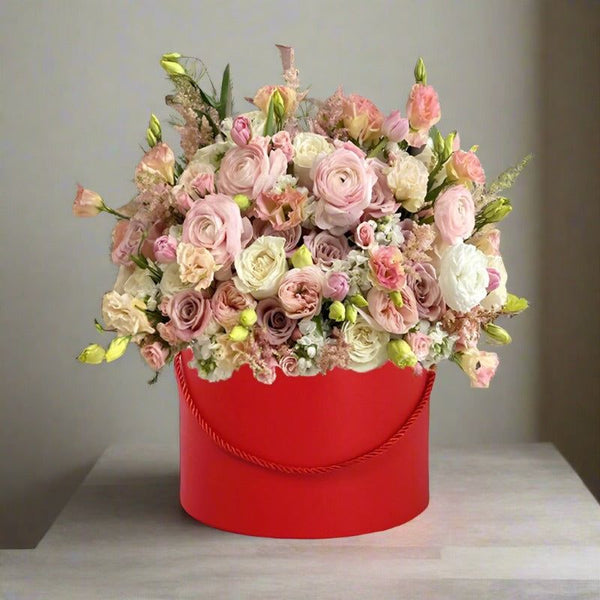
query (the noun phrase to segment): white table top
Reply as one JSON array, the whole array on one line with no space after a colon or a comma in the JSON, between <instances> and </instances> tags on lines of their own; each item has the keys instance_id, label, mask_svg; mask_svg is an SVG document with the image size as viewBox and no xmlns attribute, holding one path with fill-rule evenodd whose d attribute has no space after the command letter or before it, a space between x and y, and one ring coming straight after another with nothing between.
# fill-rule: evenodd
<instances>
[{"instance_id":1,"label":"white table top","mask_svg":"<svg viewBox=\"0 0 600 600\"><path fill-rule=\"evenodd\" d=\"M431 453L431 502L429 508L413 521L389 531L348 538L321 540L282 540L250 537L223 532L201 525L186 515L178 504L178 448L156 445L113 446L106 451L35 550L0 550L0 597L4 599L109 599L146 600L250 598L269 599L424 599L567 598L600 599L600 506L553 446L544 443L456 449L434 448Z\"/></svg>"}]
</instances>

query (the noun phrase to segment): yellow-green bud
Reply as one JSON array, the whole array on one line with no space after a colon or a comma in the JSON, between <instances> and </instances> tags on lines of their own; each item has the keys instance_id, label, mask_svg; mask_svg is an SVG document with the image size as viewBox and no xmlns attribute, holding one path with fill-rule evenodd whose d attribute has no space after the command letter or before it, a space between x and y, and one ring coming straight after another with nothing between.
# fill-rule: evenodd
<instances>
[{"instance_id":1,"label":"yellow-green bud","mask_svg":"<svg viewBox=\"0 0 600 600\"><path fill-rule=\"evenodd\" d=\"M444 146L445 146L443 155L445 161L452 155L453 149L454 140L456 136L456 131L452 131L454 132L449 133L444 142Z\"/></svg>"},{"instance_id":2,"label":"yellow-green bud","mask_svg":"<svg viewBox=\"0 0 600 600\"><path fill-rule=\"evenodd\" d=\"M491 341L498 344L502 345L511 344L512 339L508 332L503 328L492 323L487 324L489 325L484 326L484 330Z\"/></svg>"},{"instance_id":3,"label":"yellow-green bud","mask_svg":"<svg viewBox=\"0 0 600 600\"><path fill-rule=\"evenodd\" d=\"M485 206L481 212L481 219L486 223L493 223L498 222L505 218L512 210L511 202L507 198L499 197L494 200Z\"/></svg>"},{"instance_id":4,"label":"yellow-green bud","mask_svg":"<svg viewBox=\"0 0 600 600\"><path fill-rule=\"evenodd\" d=\"M389 293L389 296L391 300L395 307L399 309L403 307L404 304L401 292L397 291L396 291Z\"/></svg>"},{"instance_id":5,"label":"yellow-green bud","mask_svg":"<svg viewBox=\"0 0 600 600\"><path fill-rule=\"evenodd\" d=\"M156 145L158 140L149 127L146 131L146 139L148 143L148 145L152 148Z\"/></svg>"},{"instance_id":6,"label":"yellow-green bud","mask_svg":"<svg viewBox=\"0 0 600 600\"><path fill-rule=\"evenodd\" d=\"M96 344L92 344L85 347L77 358L77 360L83 363L88 364L100 364L104 360L105 354L105 350L100 345Z\"/></svg>"},{"instance_id":7,"label":"yellow-green bud","mask_svg":"<svg viewBox=\"0 0 600 600\"><path fill-rule=\"evenodd\" d=\"M249 328L253 326L257 321L257 315L256 311L252 308L245 308L240 314L239 323L244 327Z\"/></svg>"},{"instance_id":8,"label":"yellow-green bud","mask_svg":"<svg viewBox=\"0 0 600 600\"><path fill-rule=\"evenodd\" d=\"M131 339L130 336L120 336L122 337L117 337L112 340L106 352L105 357L106 362L111 362L121 357L125 352Z\"/></svg>"},{"instance_id":9,"label":"yellow-green bud","mask_svg":"<svg viewBox=\"0 0 600 600\"><path fill-rule=\"evenodd\" d=\"M357 318L358 313L356 308L353 304L349 303L348 302L345 306L345 320L350 322L351 323L355 323Z\"/></svg>"},{"instance_id":10,"label":"yellow-green bud","mask_svg":"<svg viewBox=\"0 0 600 600\"><path fill-rule=\"evenodd\" d=\"M157 115L151 114L151 117L149 123L149 127L152 132L155 136L160 137L161 133L161 127L160 122L156 116Z\"/></svg>"},{"instance_id":11,"label":"yellow-green bud","mask_svg":"<svg viewBox=\"0 0 600 600\"><path fill-rule=\"evenodd\" d=\"M314 264L311 253L306 245L303 245L299 248L292 254L291 259L292 265L297 268L300 268L313 265Z\"/></svg>"},{"instance_id":12,"label":"yellow-green bud","mask_svg":"<svg viewBox=\"0 0 600 600\"><path fill-rule=\"evenodd\" d=\"M439 130L438 131L436 127L435 133L433 137L434 150L437 155L440 156L444 153L445 149L445 143L444 139Z\"/></svg>"},{"instance_id":13,"label":"yellow-green bud","mask_svg":"<svg viewBox=\"0 0 600 600\"><path fill-rule=\"evenodd\" d=\"M387 354L389 359L397 366L401 368L410 367L414 367L418 362L416 356L407 342L400 339L394 339L387 343Z\"/></svg>"},{"instance_id":14,"label":"yellow-green bud","mask_svg":"<svg viewBox=\"0 0 600 600\"><path fill-rule=\"evenodd\" d=\"M359 308L363 308L368 306L368 302L361 294L357 294L352 296L349 299L351 303L355 306Z\"/></svg>"},{"instance_id":15,"label":"yellow-green bud","mask_svg":"<svg viewBox=\"0 0 600 600\"><path fill-rule=\"evenodd\" d=\"M236 194L233 198L234 202L237 204L241 211L243 211L247 210L250 206L250 201L248 197L244 194Z\"/></svg>"},{"instance_id":16,"label":"yellow-green bud","mask_svg":"<svg viewBox=\"0 0 600 600\"><path fill-rule=\"evenodd\" d=\"M344 305L341 301L335 301L330 305L329 312L329 318L335 321L340 322L344 321L346 316L346 309Z\"/></svg>"},{"instance_id":17,"label":"yellow-green bud","mask_svg":"<svg viewBox=\"0 0 600 600\"><path fill-rule=\"evenodd\" d=\"M271 97L271 102L273 102L273 106L275 114L279 120L283 119L285 112L285 105L281 93L276 88Z\"/></svg>"},{"instance_id":18,"label":"yellow-green bud","mask_svg":"<svg viewBox=\"0 0 600 600\"><path fill-rule=\"evenodd\" d=\"M246 328L240 325L235 325L232 329L229 336L233 341L240 342L244 341L248 338L249 332Z\"/></svg>"},{"instance_id":19,"label":"yellow-green bud","mask_svg":"<svg viewBox=\"0 0 600 600\"><path fill-rule=\"evenodd\" d=\"M167 53L162 55L162 60L169 61L177 61L180 57L181 59L181 54L176 52L172 52L174 53Z\"/></svg>"},{"instance_id":20,"label":"yellow-green bud","mask_svg":"<svg viewBox=\"0 0 600 600\"><path fill-rule=\"evenodd\" d=\"M169 75L185 75L186 72L183 66L178 63L167 60L161 60L160 63L162 67L167 73Z\"/></svg>"},{"instance_id":21,"label":"yellow-green bud","mask_svg":"<svg viewBox=\"0 0 600 600\"><path fill-rule=\"evenodd\" d=\"M527 299L518 297L514 294L508 293L506 302L502 309L504 313L513 315L522 312L527 309L529 305Z\"/></svg>"},{"instance_id":22,"label":"yellow-green bud","mask_svg":"<svg viewBox=\"0 0 600 600\"><path fill-rule=\"evenodd\" d=\"M421 83L426 85L427 81L427 74L425 65L423 60L420 56L416 63L414 70L414 75L416 83Z\"/></svg>"}]
</instances>

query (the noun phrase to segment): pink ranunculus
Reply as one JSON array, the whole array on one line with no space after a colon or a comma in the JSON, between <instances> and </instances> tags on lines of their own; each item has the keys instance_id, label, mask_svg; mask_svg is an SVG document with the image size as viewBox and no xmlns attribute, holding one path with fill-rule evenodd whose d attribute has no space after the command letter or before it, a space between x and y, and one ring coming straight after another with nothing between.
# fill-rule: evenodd
<instances>
[{"instance_id":1,"label":"pink ranunculus","mask_svg":"<svg viewBox=\"0 0 600 600\"><path fill-rule=\"evenodd\" d=\"M282 151L286 158L288 163L292 161L294 154L294 149L292 143L291 137L289 132L284 130L278 132L273 135L272 140L273 147Z\"/></svg>"},{"instance_id":2,"label":"pink ranunculus","mask_svg":"<svg viewBox=\"0 0 600 600\"><path fill-rule=\"evenodd\" d=\"M217 264L222 267L229 267L242 249L242 240L244 233L244 225L238 205L229 197L223 194L211 194L196 202L188 212L183 223L183 241L210 250Z\"/></svg>"},{"instance_id":3,"label":"pink ranunculus","mask_svg":"<svg viewBox=\"0 0 600 600\"><path fill-rule=\"evenodd\" d=\"M167 315L171 320L174 335L180 340L188 342L201 336L204 332L213 317L210 300L200 292L192 289L188 289L174 294L168 301L166 308Z\"/></svg>"},{"instance_id":4,"label":"pink ranunculus","mask_svg":"<svg viewBox=\"0 0 600 600\"><path fill-rule=\"evenodd\" d=\"M335 301L341 301L345 299L349 290L349 278L344 272L331 272L327 277L323 285L323 296Z\"/></svg>"},{"instance_id":5,"label":"pink ranunculus","mask_svg":"<svg viewBox=\"0 0 600 600\"><path fill-rule=\"evenodd\" d=\"M143 241L143 237L146 231L146 227L144 223L136 218L129 220L122 220L117 223L113 231L111 258L112 262L125 266L131 266L135 263L130 259L132 254L136 255Z\"/></svg>"},{"instance_id":6,"label":"pink ranunculus","mask_svg":"<svg viewBox=\"0 0 600 600\"><path fill-rule=\"evenodd\" d=\"M80 217L86 217L95 216L100 213L104 205L101 197L96 193L79 185L77 187L77 192L72 211L75 216Z\"/></svg>"},{"instance_id":7,"label":"pink ranunculus","mask_svg":"<svg viewBox=\"0 0 600 600\"><path fill-rule=\"evenodd\" d=\"M283 230L275 230L272 224L267 221L262 221L256 218L252 224L253 232L253 240L263 236L283 237L285 240L285 244L284 248L288 258L295 252L303 230L299 224L289 229Z\"/></svg>"},{"instance_id":8,"label":"pink ranunculus","mask_svg":"<svg viewBox=\"0 0 600 600\"><path fill-rule=\"evenodd\" d=\"M214 173L201 173L196 175L190 183L190 186L195 193L199 198L202 198L209 194L215 193L215 188Z\"/></svg>"},{"instance_id":9,"label":"pink ranunculus","mask_svg":"<svg viewBox=\"0 0 600 600\"><path fill-rule=\"evenodd\" d=\"M373 226L367 222L361 222L356 228L353 237L356 244L363 249L367 249L374 245L375 239L375 234Z\"/></svg>"},{"instance_id":10,"label":"pink ranunculus","mask_svg":"<svg viewBox=\"0 0 600 600\"><path fill-rule=\"evenodd\" d=\"M140 353L143 358L151 369L158 371L164 366L170 350L159 342L155 342L142 346L140 349Z\"/></svg>"},{"instance_id":11,"label":"pink ranunculus","mask_svg":"<svg viewBox=\"0 0 600 600\"><path fill-rule=\"evenodd\" d=\"M164 264L175 262L176 258L177 244L177 240L173 237L169 235L162 235L155 240L153 246L154 254L157 261Z\"/></svg>"},{"instance_id":12,"label":"pink ranunculus","mask_svg":"<svg viewBox=\"0 0 600 600\"><path fill-rule=\"evenodd\" d=\"M443 241L449 245L453 245L458 243L469 237L472 233L475 225L475 210L473 198L469 190L463 185L453 185L442 192L434 204L434 221Z\"/></svg>"},{"instance_id":13,"label":"pink ranunculus","mask_svg":"<svg viewBox=\"0 0 600 600\"><path fill-rule=\"evenodd\" d=\"M422 332L414 332L406 334L405 341L408 343L416 357L420 361L424 360L428 356L432 342L431 338Z\"/></svg>"},{"instance_id":14,"label":"pink ranunculus","mask_svg":"<svg viewBox=\"0 0 600 600\"><path fill-rule=\"evenodd\" d=\"M407 278L407 284L413 291L417 304L418 313L420 318L433 322L437 321L446 311L446 306L438 283L438 279L434 267L428 263L415 263L412 267L411 272Z\"/></svg>"},{"instance_id":15,"label":"pink ranunculus","mask_svg":"<svg viewBox=\"0 0 600 600\"><path fill-rule=\"evenodd\" d=\"M245 115L239 115L233 121L230 134L233 142L238 146L242 147L248 144L252 136L252 130L250 120Z\"/></svg>"},{"instance_id":16,"label":"pink ranunculus","mask_svg":"<svg viewBox=\"0 0 600 600\"><path fill-rule=\"evenodd\" d=\"M410 145L422 145L424 135L426 139L429 129L439 121L441 117L441 109L437 93L432 86L417 83L412 87L406 107L406 111L411 130L408 137ZM413 142L418 138L418 144Z\"/></svg>"},{"instance_id":17,"label":"pink ranunculus","mask_svg":"<svg viewBox=\"0 0 600 600\"><path fill-rule=\"evenodd\" d=\"M499 360L497 354L477 350L473 348L459 355L459 363L461 367L469 377L471 382L471 386L477 388L488 388L489 384L495 373L499 364Z\"/></svg>"},{"instance_id":18,"label":"pink ranunculus","mask_svg":"<svg viewBox=\"0 0 600 600\"><path fill-rule=\"evenodd\" d=\"M494 268L488 267L487 269L489 277L489 283L486 291L489 293L497 289L501 282L501 275L499 271Z\"/></svg>"},{"instance_id":19,"label":"pink ranunculus","mask_svg":"<svg viewBox=\"0 0 600 600\"><path fill-rule=\"evenodd\" d=\"M396 110L391 112L389 116L384 120L382 128L382 133L390 142L399 142L405 139L409 131L409 123L407 118L403 118L399 110Z\"/></svg>"},{"instance_id":20,"label":"pink ranunculus","mask_svg":"<svg viewBox=\"0 0 600 600\"><path fill-rule=\"evenodd\" d=\"M187 213L194 203L194 201L186 191L182 189L176 191L174 190L174 203L176 208L182 215L186 215Z\"/></svg>"},{"instance_id":21,"label":"pink ranunculus","mask_svg":"<svg viewBox=\"0 0 600 600\"><path fill-rule=\"evenodd\" d=\"M339 235L347 231L359 221L364 211L371 201L373 187L377 179L373 170L367 162L352 151L345 148L338 148L331 153L321 158L313 167L313 191L318 200L316 204L315 221L318 227L325 230L330 230L335 235Z\"/></svg>"},{"instance_id":22,"label":"pink ranunculus","mask_svg":"<svg viewBox=\"0 0 600 600\"><path fill-rule=\"evenodd\" d=\"M174 182L174 173L175 157L173 151L166 143L162 142L157 144L146 153L136 168L135 173L135 182L138 188L142 190L147 189L158 183L167 183L172 185Z\"/></svg>"},{"instance_id":23,"label":"pink ranunculus","mask_svg":"<svg viewBox=\"0 0 600 600\"><path fill-rule=\"evenodd\" d=\"M371 250L369 260L370 273L374 284L379 287L389 291L398 291L403 288L406 282L406 275L402 265L403 259L401 252L396 246L382 246Z\"/></svg>"},{"instance_id":24,"label":"pink ranunculus","mask_svg":"<svg viewBox=\"0 0 600 600\"><path fill-rule=\"evenodd\" d=\"M267 341L271 344L275 346L283 344L289 340L296 326L296 321L288 317L280 303L276 298L267 298L258 302L256 309L258 326L263 328Z\"/></svg>"},{"instance_id":25,"label":"pink ranunculus","mask_svg":"<svg viewBox=\"0 0 600 600\"><path fill-rule=\"evenodd\" d=\"M238 290L233 281L230 279L219 283L211 299L211 306L215 320L226 329L228 330L238 324L240 314L244 309L256 307L256 302L252 296Z\"/></svg>"},{"instance_id":26,"label":"pink ranunculus","mask_svg":"<svg viewBox=\"0 0 600 600\"><path fill-rule=\"evenodd\" d=\"M486 177L480 161L475 152L467 152L460 150L458 150L453 153L451 163L451 169L458 180L469 180L479 184L485 184Z\"/></svg>"},{"instance_id":27,"label":"pink ranunculus","mask_svg":"<svg viewBox=\"0 0 600 600\"><path fill-rule=\"evenodd\" d=\"M328 267L333 265L334 260L340 260L345 258L350 250L347 240L345 236L335 236L327 232L318 232L314 229L312 232L304 236L303 241L310 251L313 258L318 264Z\"/></svg>"},{"instance_id":28,"label":"pink ranunculus","mask_svg":"<svg viewBox=\"0 0 600 600\"><path fill-rule=\"evenodd\" d=\"M413 292L406 285L401 291L403 302L402 308L397 308L391 300L388 292L374 287L370 290L367 296L368 308L371 315L378 325L388 332L395 334L406 334L419 320L416 302Z\"/></svg>"},{"instance_id":29,"label":"pink ranunculus","mask_svg":"<svg viewBox=\"0 0 600 600\"><path fill-rule=\"evenodd\" d=\"M278 297L287 316L292 319L301 319L307 317L311 317L318 313L321 307L322 296L323 276L321 270L316 266L307 266L309 267L295 268L288 271L284 276L281 282L278 292Z\"/></svg>"},{"instance_id":30,"label":"pink ranunculus","mask_svg":"<svg viewBox=\"0 0 600 600\"><path fill-rule=\"evenodd\" d=\"M344 99L342 113L344 127L348 130L350 137L360 142L368 142L379 138L383 121L383 115L373 102L357 94L352 94Z\"/></svg>"},{"instance_id":31,"label":"pink ranunculus","mask_svg":"<svg viewBox=\"0 0 600 600\"><path fill-rule=\"evenodd\" d=\"M393 192L388 185L386 172L389 166L378 159L369 159L368 161L376 175L376 180L372 190L372 195L370 204L365 209L363 218L370 218L377 219L387 215L390 215L396 212L400 205L396 200Z\"/></svg>"},{"instance_id":32,"label":"pink ranunculus","mask_svg":"<svg viewBox=\"0 0 600 600\"><path fill-rule=\"evenodd\" d=\"M246 146L236 146L227 151L222 160L217 177L217 188L220 193L231 195L242 194L255 199L260 193L271 190L278 178L286 173L287 167L287 160L282 150L274 149L269 153L265 138L253 138Z\"/></svg>"},{"instance_id":33,"label":"pink ranunculus","mask_svg":"<svg viewBox=\"0 0 600 600\"><path fill-rule=\"evenodd\" d=\"M280 193L270 192L264 192L259 195L254 205L253 210L254 214L260 219L270 222L273 227L276 231L283 231L300 225L303 219L303 209L307 199L307 195L304 188L298 188L288 187Z\"/></svg>"}]
</instances>

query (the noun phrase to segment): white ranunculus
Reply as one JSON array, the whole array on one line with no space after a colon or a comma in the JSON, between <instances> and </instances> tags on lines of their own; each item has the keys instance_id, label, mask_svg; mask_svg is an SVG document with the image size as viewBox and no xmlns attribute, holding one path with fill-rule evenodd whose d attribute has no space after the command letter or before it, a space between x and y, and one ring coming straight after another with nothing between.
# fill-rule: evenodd
<instances>
[{"instance_id":1,"label":"white ranunculus","mask_svg":"<svg viewBox=\"0 0 600 600\"><path fill-rule=\"evenodd\" d=\"M107 328L116 330L119 335L129 335L133 336L138 334L154 332L145 312L146 306L142 300L135 298L128 293L120 294L114 290L105 294L102 301L102 314L104 322Z\"/></svg>"},{"instance_id":2,"label":"white ranunculus","mask_svg":"<svg viewBox=\"0 0 600 600\"><path fill-rule=\"evenodd\" d=\"M160 291L163 296L171 296L182 290L192 287L190 284L186 284L181 281L179 270L179 265L176 263L171 263L165 268L159 287Z\"/></svg>"},{"instance_id":3,"label":"white ranunculus","mask_svg":"<svg viewBox=\"0 0 600 600\"><path fill-rule=\"evenodd\" d=\"M263 136L264 134L264 129L266 121L266 116L261 110L243 113L237 116L245 116L250 121L252 137ZM225 136L228 142L232 142L231 135L231 131L234 118L232 117L226 117L221 124L221 130Z\"/></svg>"},{"instance_id":4,"label":"white ranunculus","mask_svg":"<svg viewBox=\"0 0 600 600\"><path fill-rule=\"evenodd\" d=\"M194 156L190 164L194 163L196 169L200 169L201 165L206 165L211 167L214 169L218 169L221 160L224 154L231 148L233 144L229 142L217 142L199 149Z\"/></svg>"},{"instance_id":5,"label":"white ranunculus","mask_svg":"<svg viewBox=\"0 0 600 600\"><path fill-rule=\"evenodd\" d=\"M155 291L155 286L154 282L150 276L148 270L136 267L132 274L128 277L123 286L124 292L129 294L134 297L143 299L153 295Z\"/></svg>"},{"instance_id":6,"label":"white ranunculus","mask_svg":"<svg viewBox=\"0 0 600 600\"><path fill-rule=\"evenodd\" d=\"M491 255L487 257L487 267L492 268L498 271L500 275L500 283L498 287L489 293L481 303L484 308L488 310L497 310L501 308L506 304L508 296L507 287L507 272L502 259L501 255Z\"/></svg>"},{"instance_id":7,"label":"white ranunculus","mask_svg":"<svg viewBox=\"0 0 600 600\"><path fill-rule=\"evenodd\" d=\"M311 169L317 157L331 153L334 149L332 145L324 136L309 132L301 132L295 135L293 142L294 152L293 164L294 162L294 174L301 185L310 186L312 182L310 175Z\"/></svg>"},{"instance_id":8,"label":"white ranunculus","mask_svg":"<svg viewBox=\"0 0 600 600\"><path fill-rule=\"evenodd\" d=\"M408 212L417 212L423 204L427 193L427 187L429 174L427 168L422 162L406 153L402 153L397 158L393 165L386 170L387 182L395 197Z\"/></svg>"},{"instance_id":9,"label":"white ranunculus","mask_svg":"<svg viewBox=\"0 0 600 600\"><path fill-rule=\"evenodd\" d=\"M467 312L482 301L486 297L489 280L487 257L472 245L461 242L448 248L441 257L440 265L439 284L444 300L449 307L460 312Z\"/></svg>"},{"instance_id":10,"label":"white ranunculus","mask_svg":"<svg viewBox=\"0 0 600 600\"><path fill-rule=\"evenodd\" d=\"M235 260L235 269L237 274L234 279L237 288L244 293L249 293L257 299L262 299L276 294L281 280L288 269L285 250L285 241L284 237L266 236L261 236L239 254Z\"/></svg>"},{"instance_id":11,"label":"white ranunculus","mask_svg":"<svg viewBox=\"0 0 600 600\"><path fill-rule=\"evenodd\" d=\"M348 352L349 358L348 368L360 372L368 371L378 367L387 361L387 344L391 338L387 332L372 327L363 317L359 315L355 323L345 322L342 327L342 334L346 342L349 346Z\"/></svg>"}]
</instances>

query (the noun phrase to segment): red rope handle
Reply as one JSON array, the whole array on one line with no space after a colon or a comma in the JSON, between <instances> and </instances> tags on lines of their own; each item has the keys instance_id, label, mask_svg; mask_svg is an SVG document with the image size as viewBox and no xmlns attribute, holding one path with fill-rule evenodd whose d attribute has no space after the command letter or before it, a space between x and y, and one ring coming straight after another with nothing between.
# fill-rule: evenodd
<instances>
[{"instance_id":1,"label":"red rope handle","mask_svg":"<svg viewBox=\"0 0 600 600\"><path fill-rule=\"evenodd\" d=\"M402 438L428 405L435 378L435 371L431 370L427 372L427 380L424 393L410 416L396 432L384 442L372 450L341 462L327 465L310 467L289 465L283 464L265 459L237 447L227 441L218 434L204 418L201 414L191 395L184 376L182 355L178 354L175 359L175 371L186 403L201 427L216 445L230 454L255 465L288 474L318 474L327 473L360 463L382 454L388 450Z\"/></svg>"}]
</instances>

